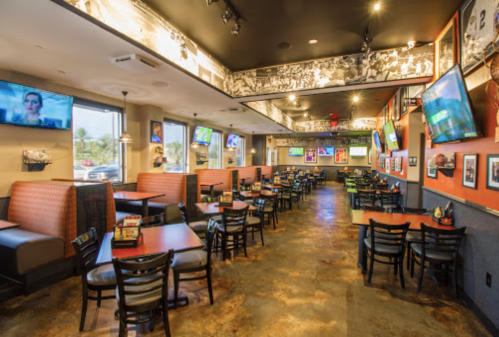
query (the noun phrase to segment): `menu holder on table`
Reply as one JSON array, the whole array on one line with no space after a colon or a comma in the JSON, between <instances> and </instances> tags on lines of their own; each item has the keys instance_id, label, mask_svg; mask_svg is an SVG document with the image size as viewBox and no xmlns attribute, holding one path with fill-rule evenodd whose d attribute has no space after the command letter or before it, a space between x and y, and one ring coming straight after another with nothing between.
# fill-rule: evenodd
<instances>
[{"instance_id":1,"label":"menu holder on table","mask_svg":"<svg viewBox=\"0 0 499 337\"><path fill-rule=\"evenodd\" d=\"M251 184L251 191L254 192L260 192L261 190L261 183L256 182L256 184L255 182L252 186Z\"/></svg>"},{"instance_id":2,"label":"menu holder on table","mask_svg":"<svg viewBox=\"0 0 499 337\"><path fill-rule=\"evenodd\" d=\"M114 235L111 241L111 245L113 249L126 248L135 248L139 246L143 243L143 236L140 225L141 221L141 216L140 215L136 216L126 216L124 220L123 224L115 225L114 228Z\"/></svg>"},{"instance_id":3,"label":"menu holder on table","mask_svg":"<svg viewBox=\"0 0 499 337\"><path fill-rule=\"evenodd\" d=\"M233 205L233 192L229 190L224 190L222 194L222 195L219 196L219 200L218 207L232 207Z\"/></svg>"},{"instance_id":4,"label":"menu holder on table","mask_svg":"<svg viewBox=\"0 0 499 337\"><path fill-rule=\"evenodd\" d=\"M280 177L275 177L274 180L274 184L276 185L280 185L281 183Z\"/></svg>"}]
</instances>

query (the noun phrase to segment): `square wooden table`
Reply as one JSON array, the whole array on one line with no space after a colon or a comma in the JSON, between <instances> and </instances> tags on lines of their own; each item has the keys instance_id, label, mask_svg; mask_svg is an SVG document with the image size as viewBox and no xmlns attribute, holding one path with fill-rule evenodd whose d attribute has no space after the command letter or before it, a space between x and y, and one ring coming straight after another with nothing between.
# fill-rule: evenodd
<instances>
[{"instance_id":1,"label":"square wooden table","mask_svg":"<svg viewBox=\"0 0 499 337\"><path fill-rule=\"evenodd\" d=\"M101 264L112 262L112 258L127 259L158 254L166 252L173 249L176 253L203 248L205 245L197 235L185 224L174 224L155 227L141 228L143 236L143 242L138 248L127 248L111 249L111 240L114 236L114 232L110 232L106 233L102 242L98 257L96 263Z\"/></svg>"},{"instance_id":2,"label":"square wooden table","mask_svg":"<svg viewBox=\"0 0 499 337\"><path fill-rule=\"evenodd\" d=\"M366 270L366 261L364 241L366 237L367 230L370 225L369 218L381 223L393 225L405 224L406 222L410 222L409 230L421 231L421 222L428 226L440 229L451 230L456 228L452 226L439 225L435 222L433 220L431 215L401 214L403 213L391 213L375 212L359 210L351 210L351 219L352 225L359 226L358 257L358 265L364 274Z\"/></svg>"},{"instance_id":3,"label":"square wooden table","mask_svg":"<svg viewBox=\"0 0 499 337\"><path fill-rule=\"evenodd\" d=\"M142 214L143 218L148 217L148 200L151 199L164 196L166 194L150 193L144 192L124 191L118 191L113 193L114 200L135 201L142 201Z\"/></svg>"},{"instance_id":4,"label":"square wooden table","mask_svg":"<svg viewBox=\"0 0 499 337\"><path fill-rule=\"evenodd\" d=\"M200 186L205 186L210 188L210 195L213 201L214 197L214 186L221 185L224 183L220 182L216 183L206 182L200 182Z\"/></svg>"},{"instance_id":5,"label":"square wooden table","mask_svg":"<svg viewBox=\"0 0 499 337\"><path fill-rule=\"evenodd\" d=\"M21 225L16 223L0 220L0 231L3 230L19 227Z\"/></svg>"},{"instance_id":6,"label":"square wooden table","mask_svg":"<svg viewBox=\"0 0 499 337\"><path fill-rule=\"evenodd\" d=\"M195 204L198 209L204 214L210 216L218 215L223 213L223 209L224 207L220 207L218 206L218 202L212 202L210 203L197 203ZM241 201L237 200L233 202L233 207L226 207L226 208L230 209L239 210L246 208L248 205ZM249 205L249 212L250 211L255 211L256 207Z\"/></svg>"}]
</instances>

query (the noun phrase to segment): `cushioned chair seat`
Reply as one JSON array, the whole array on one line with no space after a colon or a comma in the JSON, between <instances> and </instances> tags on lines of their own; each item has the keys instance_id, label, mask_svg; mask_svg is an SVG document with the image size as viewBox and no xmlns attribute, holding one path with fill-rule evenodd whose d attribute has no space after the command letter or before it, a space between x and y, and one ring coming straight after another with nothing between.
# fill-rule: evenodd
<instances>
[{"instance_id":1,"label":"cushioned chair seat","mask_svg":"<svg viewBox=\"0 0 499 337\"><path fill-rule=\"evenodd\" d=\"M426 257L433 259L451 261L453 260L452 253L443 252L439 252L430 250L426 250ZM413 243L411 246L414 251L421 256L422 252L422 245L419 243Z\"/></svg>"},{"instance_id":2,"label":"cushioned chair seat","mask_svg":"<svg viewBox=\"0 0 499 337\"><path fill-rule=\"evenodd\" d=\"M253 201L252 199L247 199L243 201L244 203L248 205L252 205Z\"/></svg>"},{"instance_id":3,"label":"cushioned chair seat","mask_svg":"<svg viewBox=\"0 0 499 337\"><path fill-rule=\"evenodd\" d=\"M269 213L273 212L273 207L265 207L264 209L264 213Z\"/></svg>"},{"instance_id":4,"label":"cushioned chair seat","mask_svg":"<svg viewBox=\"0 0 499 337\"><path fill-rule=\"evenodd\" d=\"M395 246L392 246L384 245L377 242L383 242L379 240L378 239L375 245L375 252L377 253L394 254L398 254L399 252L399 248ZM367 238L363 240L366 246L369 250L372 250L371 243L370 239Z\"/></svg>"},{"instance_id":5,"label":"cushioned chair seat","mask_svg":"<svg viewBox=\"0 0 499 337\"><path fill-rule=\"evenodd\" d=\"M416 242L421 241L421 233L418 231L408 231L406 235L406 241L412 242Z\"/></svg>"},{"instance_id":6,"label":"cushioned chair seat","mask_svg":"<svg viewBox=\"0 0 499 337\"><path fill-rule=\"evenodd\" d=\"M206 221L201 220L201 221L190 222L189 225L190 228L195 232L206 232L208 224L208 222Z\"/></svg>"},{"instance_id":7,"label":"cushioned chair seat","mask_svg":"<svg viewBox=\"0 0 499 337\"><path fill-rule=\"evenodd\" d=\"M64 242L61 238L15 228L0 231L0 271L7 275L23 275L31 271L53 262L64 259L65 255L64 250Z\"/></svg>"},{"instance_id":8,"label":"cushioned chair seat","mask_svg":"<svg viewBox=\"0 0 499 337\"><path fill-rule=\"evenodd\" d=\"M207 262L207 255L206 251L198 250L195 250L186 252L175 254L173 259L172 268L178 270L187 269L191 269L206 266Z\"/></svg>"},{"instance_id":9,"label":"cushioned chair seat","mask_svg":"<svg viewBox=\"0 0 499 337\"><path fill-rule=\"evenodd\" d=\"M233 232L242 232L243 230L243 226L229 226L227 230L225 229L225 225L222 223L220 226L220 230L224 232L230 233Z\"/></svg>"},{"instance_id":10,"label":"cushioned chair seat","mask_svg":"<svg viewBox=\"0 0 499 337\"><path fill-rule=\"evenodd\" d=\"M87 275L87 280L89 284L99 286L112 285L117 283L116 276L114 268L112 264L107 264L96 268L90 271Z\"/></svg>"},{"instance_id":11,"label":"cushioned chair seat","mask_svg":"<svg viewBox=\"0 0 499 337\"><path fill-rule=\"evenodd\" d=\"M159 300L162 296L162 287L144 294L130 295L126 295L126 305L133 306L142 305ZM141 291L154 288L162 284L161 278L160 280L147 284L140 286L125 286L125 291ZM116 297L119 302L119 292L117 286L116 291ZM147 278L141 278L140 281L145 281ZM133 282L133 279L129 279L128 282Z\"/></svg>"},{"instance_id":12,"label":"cushioned chair seat","mask_svg":"<svg viewBox=\"0 0 499 337\"><path fill-rule=\"evenodd\" d=\"M222 219L222 215L217 215L210 218L213 219L215 221L219 223L221 223Z\"/></svg>"},{"instance_id":13,"label":"cushioned chair seat","mask_svg":"<svg viewBox=\"0 0 499 337\"><path fill-rule=\"evenodd\" d=\"M262 220L258 217L248 216L246 219L248 225L255 225L260 223L261 221Z\"/></svg>"}]
</instances>

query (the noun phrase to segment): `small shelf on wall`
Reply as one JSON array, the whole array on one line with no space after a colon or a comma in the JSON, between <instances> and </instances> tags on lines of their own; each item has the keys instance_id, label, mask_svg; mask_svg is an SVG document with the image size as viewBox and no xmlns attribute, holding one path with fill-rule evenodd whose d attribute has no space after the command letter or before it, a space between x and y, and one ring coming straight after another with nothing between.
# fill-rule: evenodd
<instances>
[{"instance_id":1,"label":"small shelf on wall","mask_svg":"<svg viewBox=\"0 0 499 337\"><path fill-rule=\"evenodd\" d=\"M28 166L28 172L39 172L44 170L47 165L52 164L52 162L33 163L24 162L24 164Z\"/></svg>"},{"instance_id":2,"label":"small shelf on wall","mask_svg":"<svg viewBox=\"0 0 499 337\"><path fill-rule=\"evenodd\" d=\"M441 172L444 176L451 178L454 177L454 168L437 168L437 170Z\"/></svg>"}]
</instances>

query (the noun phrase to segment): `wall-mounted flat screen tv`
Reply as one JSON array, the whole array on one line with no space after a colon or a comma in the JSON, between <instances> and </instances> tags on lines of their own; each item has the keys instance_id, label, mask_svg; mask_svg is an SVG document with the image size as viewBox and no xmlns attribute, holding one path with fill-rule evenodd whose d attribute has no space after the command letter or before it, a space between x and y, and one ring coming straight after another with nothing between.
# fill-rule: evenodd
<instances>
[{"instance_id":1,"label":"wall-mounted flat screen tv","mask_svg":"<svg viewBox=\"0 0 499 337\"><path fill-rule=\"evenodd\" d=\"M234 148L234 149L238 147L239 140L240 136L238 135L233 134L229 134L227 140L227 142L226 147L230 147Z\"/></svg>"},{"instance_id":2,"label":"wall-mounted flat screen tv","mask_svg":"<svg viewBox=\"0 0 499 337\"><path fill-rule=\"evenodd\" d=\"M318 156L334 156L334 147L318 147Z\"/></svg>"},{"instance_id":3,"label":"wall-mounted flat screen tv","mask_svg":"<svg viewBox=\"0 0 499 337\"><path fill-rule=\"evenodd\" d=\"M382 153L383 151L381 140L379 135L378 131L374 131L373 136L376 150L378 153Z\"/></svg>"},{"instance_id":4,"label":"wall-mounted flat screen tv","mask_svg":"<svg viewBox=\"0 0 499 337\"><path fill-rule=\"evenodd\" d=\"M390 120L383 126L386 140L386 145L389 151L395 151L400 150L400 144L398 136L396 132L395 127L393 120Z\"/></svg>"},{"instance_id":5,"label":"wall-mounted flat screen tv","mask_svg":"<svg viewBox=\"0 0 499 337\"><path fill-rule=\"evenodd\" d=\"M41 128L71 130L72 109L73 105L73 97L40 90L38 89L8 82L0 81L0 123Z\"/></svg>"},{"instance_id":6,"label":"wall-mounted flat screen tv","mask_svg":"<svg viewBox=\"0 0 499 337\"><path fill-rule=\"evenodd\" d=\"M213 131L212 129L199 126L196 126L194 133L193 141L197 142L200 145L210 145L212 133Z\"/></svg>"},{"instance_id":7,"label":"wall-mounted flat screen tv","mask_svg":"<svg viewBox=\"0 0 499 337\"><path fill-rule=\"evenodd\" d=\"M367 156L367 147L350 147L350 156Z\"/></svg>"},{"instance_id":8,"label":"wall-mounted flat screen tv","mask_svg":"<svg viewBox=\"0 0 499 337\"><path fill-rule=\"evenodd\" d=\"M304 149L302 148L289 148L289 156L304 156Z\"/></svg>"},{"instance_id":9,"label":"wall-mounted flat screen tv","mask_svg":"<svg viewBox=\"0 0 499 337\"><path fill-rule=\"evenodd\" d=\"M422 94L422 102L429 130L433 143L443 143L453 141L478 137L477 127L474 120L470 103L467 91L459 65L457 64L432 85L427 91Z\"/></svg>"}]
</instances>

